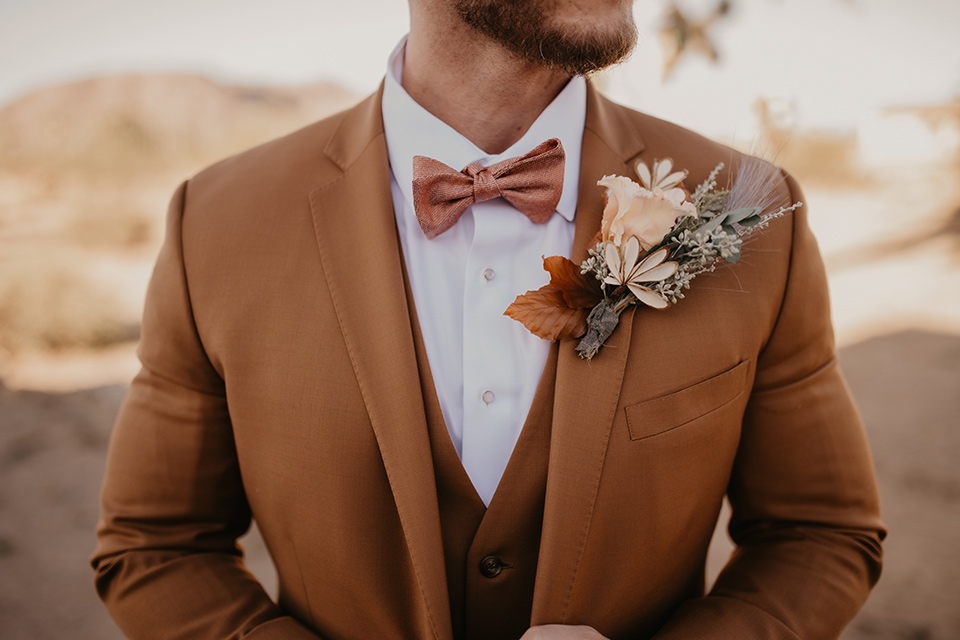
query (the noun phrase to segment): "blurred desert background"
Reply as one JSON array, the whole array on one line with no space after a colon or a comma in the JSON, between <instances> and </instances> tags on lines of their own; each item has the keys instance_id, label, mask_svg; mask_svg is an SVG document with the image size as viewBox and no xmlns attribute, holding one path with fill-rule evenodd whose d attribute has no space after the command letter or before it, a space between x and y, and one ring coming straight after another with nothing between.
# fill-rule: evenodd
<instances>
[{"instance_id":1,"label":"blurred desert background","mask_svg":"<svg viewBox=\"0 0 960 640\"><path fill-rule=\"evenodd\" d=\"M93 548L99 486L113 418L137 366L135 350L144 291L160 241L166 203L178 183L207 164L346 107L377 87L387 55L407 28L406 7L401 0L359 0L348 5L318 0L121 2L117 0L0 0L0 637L6 640L121 639L96 597L87 560ZM884 575L869 601L842 637L846 640L952 640L960 637L960 239L960 6L955 0L731 0L657 1L636 5L641 46L630 62L596 80L612 98L691 127L732 145L773 155L801 181L828 269L842 365L865 420L880 481L888 537ZM272 589L275 582L268 556L254 530L245 541L250 568ZM720 526L711 558L711 576L719 570L730 547Z\"/></svg>"}]
</instances>

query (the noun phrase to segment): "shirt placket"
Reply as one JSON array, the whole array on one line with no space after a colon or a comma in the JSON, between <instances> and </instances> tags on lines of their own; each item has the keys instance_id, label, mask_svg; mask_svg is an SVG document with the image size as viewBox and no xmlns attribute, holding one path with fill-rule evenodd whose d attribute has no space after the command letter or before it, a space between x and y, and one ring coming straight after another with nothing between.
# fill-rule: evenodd
<instances>
[{"instance_id":1,"label":"shirt placket","mask_svg":"<svg viewBox=\"0 0 960 640\"><path fill-rule=\"evenodd\" d=\"M474 236L467 256L464 283L463 346L463 424L462 463L482 499L488 504L494 492L522 428L522 417L517 417L518 362L522 359L522 351L514 341L511 320L502 314L516 293L511 291L513 266L511 257L519 223L524 220L522 215L501 199L473 206Z\"/></svg>"}]
</instances>

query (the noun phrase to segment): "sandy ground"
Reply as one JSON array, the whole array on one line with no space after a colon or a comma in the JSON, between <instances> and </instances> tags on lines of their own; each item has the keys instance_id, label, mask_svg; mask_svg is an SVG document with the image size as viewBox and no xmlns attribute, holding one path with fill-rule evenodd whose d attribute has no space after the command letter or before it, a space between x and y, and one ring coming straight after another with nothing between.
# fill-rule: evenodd
<instances>
[{"instance_id":1,"label":"sandy ground","mask_svg":"<svg viewBox=\"0 0 960 640\"><path fill-rule=\"evenodd\" d=\"M960 276L960 199L953 190L930 202L928 184L890 181L872 192L809 190L814 226L819 233L830 273L842 363L862 412L873 449L889 529L884 574L870 600L843 636L846 640L952 640L960 636L960 467ZM136 368L132 345L122 345L103 351L26 356L7 365L0 399L0 638L7 640L49 640L64 637L108 640L121 637L95 595L87 559L94 545L97 499L111 423L124 394L125 384ZM246 541L248 564L272 590L275 581L269 559L255 531ZM719 527L710 564L711 576L721 567L730 546ZM933 183L952 186L957 176L939 176Z\"/></svg>"},{"instance_id":2,"label":"sandy ground","mask_svg":"<svg viewBox=\"0 0 960 640\"><path fill-rule=\"evenodd\" d=\"M881 486L885 519L891 531L885 547L886 561L883 578L864 608L843 637L849 640L948 640L960 637L960 609L956 601L960 580L960 552L955 544L960 528L960 476L955 465L960 446L957 418L960 412L960 336L920 330L906 330L868 339L841 349L841 361L867 424ZM76 638L122 638L95 596L86 557L92 549L97 512L95 499L100 483L111 418L123 397L124 385L109 385L70 393L0 390L0 408L4 421L0 450L0 636L9 640L59 639L66 628ZM251 569L272 589L275 581L267 554L255 532L245 544ZM713 574L721 564L730 546L720 528L710 562Z\"/></svg>"}]
</instances>

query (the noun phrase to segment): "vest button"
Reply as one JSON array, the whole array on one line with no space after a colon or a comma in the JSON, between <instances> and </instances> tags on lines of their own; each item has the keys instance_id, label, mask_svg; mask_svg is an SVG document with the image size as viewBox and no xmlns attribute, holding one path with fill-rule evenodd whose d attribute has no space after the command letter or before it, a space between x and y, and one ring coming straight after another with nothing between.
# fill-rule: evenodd
<instances>
[{"instance_id":1,"label":"vest button","mask_svg":"<svg viewBox=\"0 0 960 640\"><path fill-rule=\"evenodd\" d=\"M490 555L484 558L480 563L479 568L482 575L487 578L493 578L500 574L503 568L503 563L498 557Z\"/></svg>"}]
</instances>

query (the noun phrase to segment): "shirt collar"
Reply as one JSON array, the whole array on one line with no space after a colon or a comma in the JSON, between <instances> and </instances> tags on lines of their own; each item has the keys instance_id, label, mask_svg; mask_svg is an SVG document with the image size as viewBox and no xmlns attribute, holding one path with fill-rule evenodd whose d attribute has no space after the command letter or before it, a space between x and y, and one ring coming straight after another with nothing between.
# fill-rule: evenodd
<instances>
[{"instance_id":1,"label":"shirt collar","mask_svg":"<svg viewBox=\"0 0 960 640\"><path fill-rule=\"evenodd\" d=\"M415 154L430 157L458 170L477 160L486 166L507 158L523 155L547 139L558 138L562 143L565 153L563 189L556 211L568 221L574 221L578 191L581 148L586 109L586 85L582 76L573 77L521 138L501 154L487 154L455 130L422 107L401 86L404 49L406 41L405 36L391 54L385 79L382 103L384 127L389 159L393 175L411 210L413 205L412 184L413 177L412 160Z\"/></svg>"}]
</instances>

